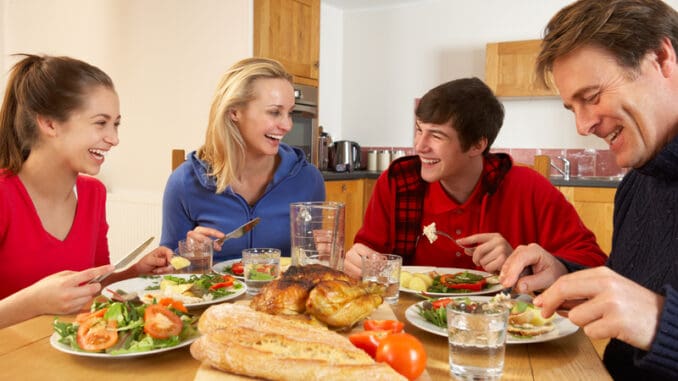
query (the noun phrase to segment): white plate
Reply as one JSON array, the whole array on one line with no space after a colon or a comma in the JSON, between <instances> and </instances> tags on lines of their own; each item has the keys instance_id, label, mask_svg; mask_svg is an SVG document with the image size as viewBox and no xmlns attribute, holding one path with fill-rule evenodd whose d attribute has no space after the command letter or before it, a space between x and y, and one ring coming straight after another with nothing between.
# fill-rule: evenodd
<instances>
[{"instance_id":1,"label":"white plate","mask_svg":"<svg viewBox=\"0 0 678 381\"><path fill-rule=\"evenodd\" d=\"M577 331L579 327L573 324L569 319L556 315L553 322L556 328L548 333L528 338L518 338L509 334L507 338L507 344L523 344L543 342L557 339L571 334ZM416 327L428 332L445 337L449 336L445 328L439 327L429 322L418 314L419 308L425 301L411 305L405 312L405 318ZM491 297L473 297L472 300L481 301L487 301Z\"/></svg>"},{"instance_id":2,"label":"white plate","mask_svg":"<svg viewBox=\"0 0 678 381\"><path fill-rule=\"evenodd\" d=\"M184 347L190 344L198 338L197 336L183 341L173 347L163 348L142 352L128 353L115 355L104 353L79 351L75 350L69 346L59 342L60 336L58 333L54 332L50 338L50 342L51 346L60 351L69 354L87 357L106 358L112 358L112 359L137 357L160 353Z\"/></svg>"},{"instance_id":3,"label":"white plate","mask_svg":"<svg viewBox=\"0 0 678 381\"><path fill-rule=\"evenodd\" d=\"M213 265L212 270L217 273L224 275L228 275L232 276L237 279L244 279L244 275L236 275L231 272L226 270L227 267L231 267L234 264L243 260L239 258L237 259L233 259L221 262L218 263Z\"/></svg>"},{"instance_id":4,"label":"white plate","mask_svg":"<svg viewBox=\"0 0 678 381\"><path fill-rule=\"evenodd\" d=\"M166 274L142 278L141 277L128 279L110 284L102 291L102 295L111 298L113 295L107 289L115 291L119 289L129 293L135 292L142 298L148 287L158 285L163 276L169 275L186 279L190 277L191 274ZM190 308L194 308L206 306L217 303L219 303L233 299L245 293L247 288L244 282L235 281L243 286L240 289L234 290L234 293L220 298L196 303L185 303L185 307Z\"/></svg>"},{"instance_id":5,"label":"white plate","mask_svg":"<svg viewBox=\"0 0 678 381\"><path fill-rule=\"evenodd\" d=\"M452 274L467 271L471 273L480 275L485 277L492 276L493 274L481 271L469 269L457 268L429 267L427 266L403 266L401 271L407 271L411 273L427 273L433 271L435 271L441 275L446 274ZM426 292L426 296L441 297L451 296L454 297L460 297L491 294L501 291L504 287L500 284L496 284L481 291L473 292L456 292L458 293L450 292L446 293ZM400 291L419 295L423 295L421 291L414 290L400 286Z\"/></svg>"}]
</instances>

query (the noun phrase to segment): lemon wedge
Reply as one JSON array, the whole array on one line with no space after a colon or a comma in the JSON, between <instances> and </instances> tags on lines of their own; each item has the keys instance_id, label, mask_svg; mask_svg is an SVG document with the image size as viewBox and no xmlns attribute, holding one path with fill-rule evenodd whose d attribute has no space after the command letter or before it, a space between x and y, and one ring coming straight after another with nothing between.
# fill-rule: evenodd
<instances>
[{"instance_id":1,"label":"lemon wedge","mask_svg":"<svg viewBox=\"0 0 678 381\"><path fill-rule=\"evenodd\" d=\"M170 260L170 264L174 267L175 270L179 270L187 267L190 266L191 262L187 259L184 257L179 256L175 256Z\"/></svg>"}]
</instances>

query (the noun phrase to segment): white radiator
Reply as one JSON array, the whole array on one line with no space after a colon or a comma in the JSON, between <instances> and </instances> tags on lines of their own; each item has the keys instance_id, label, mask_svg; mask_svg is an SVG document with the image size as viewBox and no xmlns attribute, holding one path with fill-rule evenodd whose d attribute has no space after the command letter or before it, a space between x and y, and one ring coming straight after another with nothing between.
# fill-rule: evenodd
<instances>
[{"instance_id":1,"label":"white radiator","mask_svg":"<svg viewBox=\"0 0 678 381\"><path fill-rule=\"evenodd\" d=\"M156 238L144 252L149 252L158 246L160 238L162 213L161 208L162 194L112 192L107 194L107 203L106 208L109 227L108 238L111 262L114 263L139 245L152 235Z\"/></svg>"}]
</instances>

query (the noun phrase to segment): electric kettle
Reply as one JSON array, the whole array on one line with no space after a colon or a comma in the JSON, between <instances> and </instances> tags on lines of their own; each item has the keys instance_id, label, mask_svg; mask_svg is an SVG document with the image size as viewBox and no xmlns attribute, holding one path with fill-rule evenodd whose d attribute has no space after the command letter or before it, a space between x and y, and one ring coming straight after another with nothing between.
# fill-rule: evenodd
<instances>
[{"instance_id":1,"label":"electric kettle","mask_svg":"<svg viewBox=\"0 0 678 381\"><path fill-rule=\"evenodd\" d=\"M359 169L361 165L360 160L361 150L358 143L351 141L342 140L343 141L336 141L332 147L333 160L331 168L337 172L350 172Z\"/></svg>"}]
</instances>

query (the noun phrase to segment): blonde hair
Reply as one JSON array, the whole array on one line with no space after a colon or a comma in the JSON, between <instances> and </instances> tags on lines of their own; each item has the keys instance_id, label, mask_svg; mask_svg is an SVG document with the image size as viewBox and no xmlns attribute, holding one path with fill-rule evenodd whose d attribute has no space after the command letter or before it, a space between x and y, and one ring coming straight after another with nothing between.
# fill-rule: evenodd
<instances>
[{"instance_id":1,"label":"blonde hair","mask_svg":"<svg viewBox=\"0 0 678 381\"><path fill-rule=\"evenodd\" d=\"M243 167L246 148L244 140L237 126L231 119L229 115L232 110L245 106L256 97L254 90L254 82L259 79L283 79L292 83L292 77L279 62L265 58L249 58L240 61L231 66L222 77L219 83L211 107L204 145L198 150L197 157L210 165L209 174L215 178L217 188L216 193L221 193L236 179L240 176Z\"/></svg>"}]
</instances>

